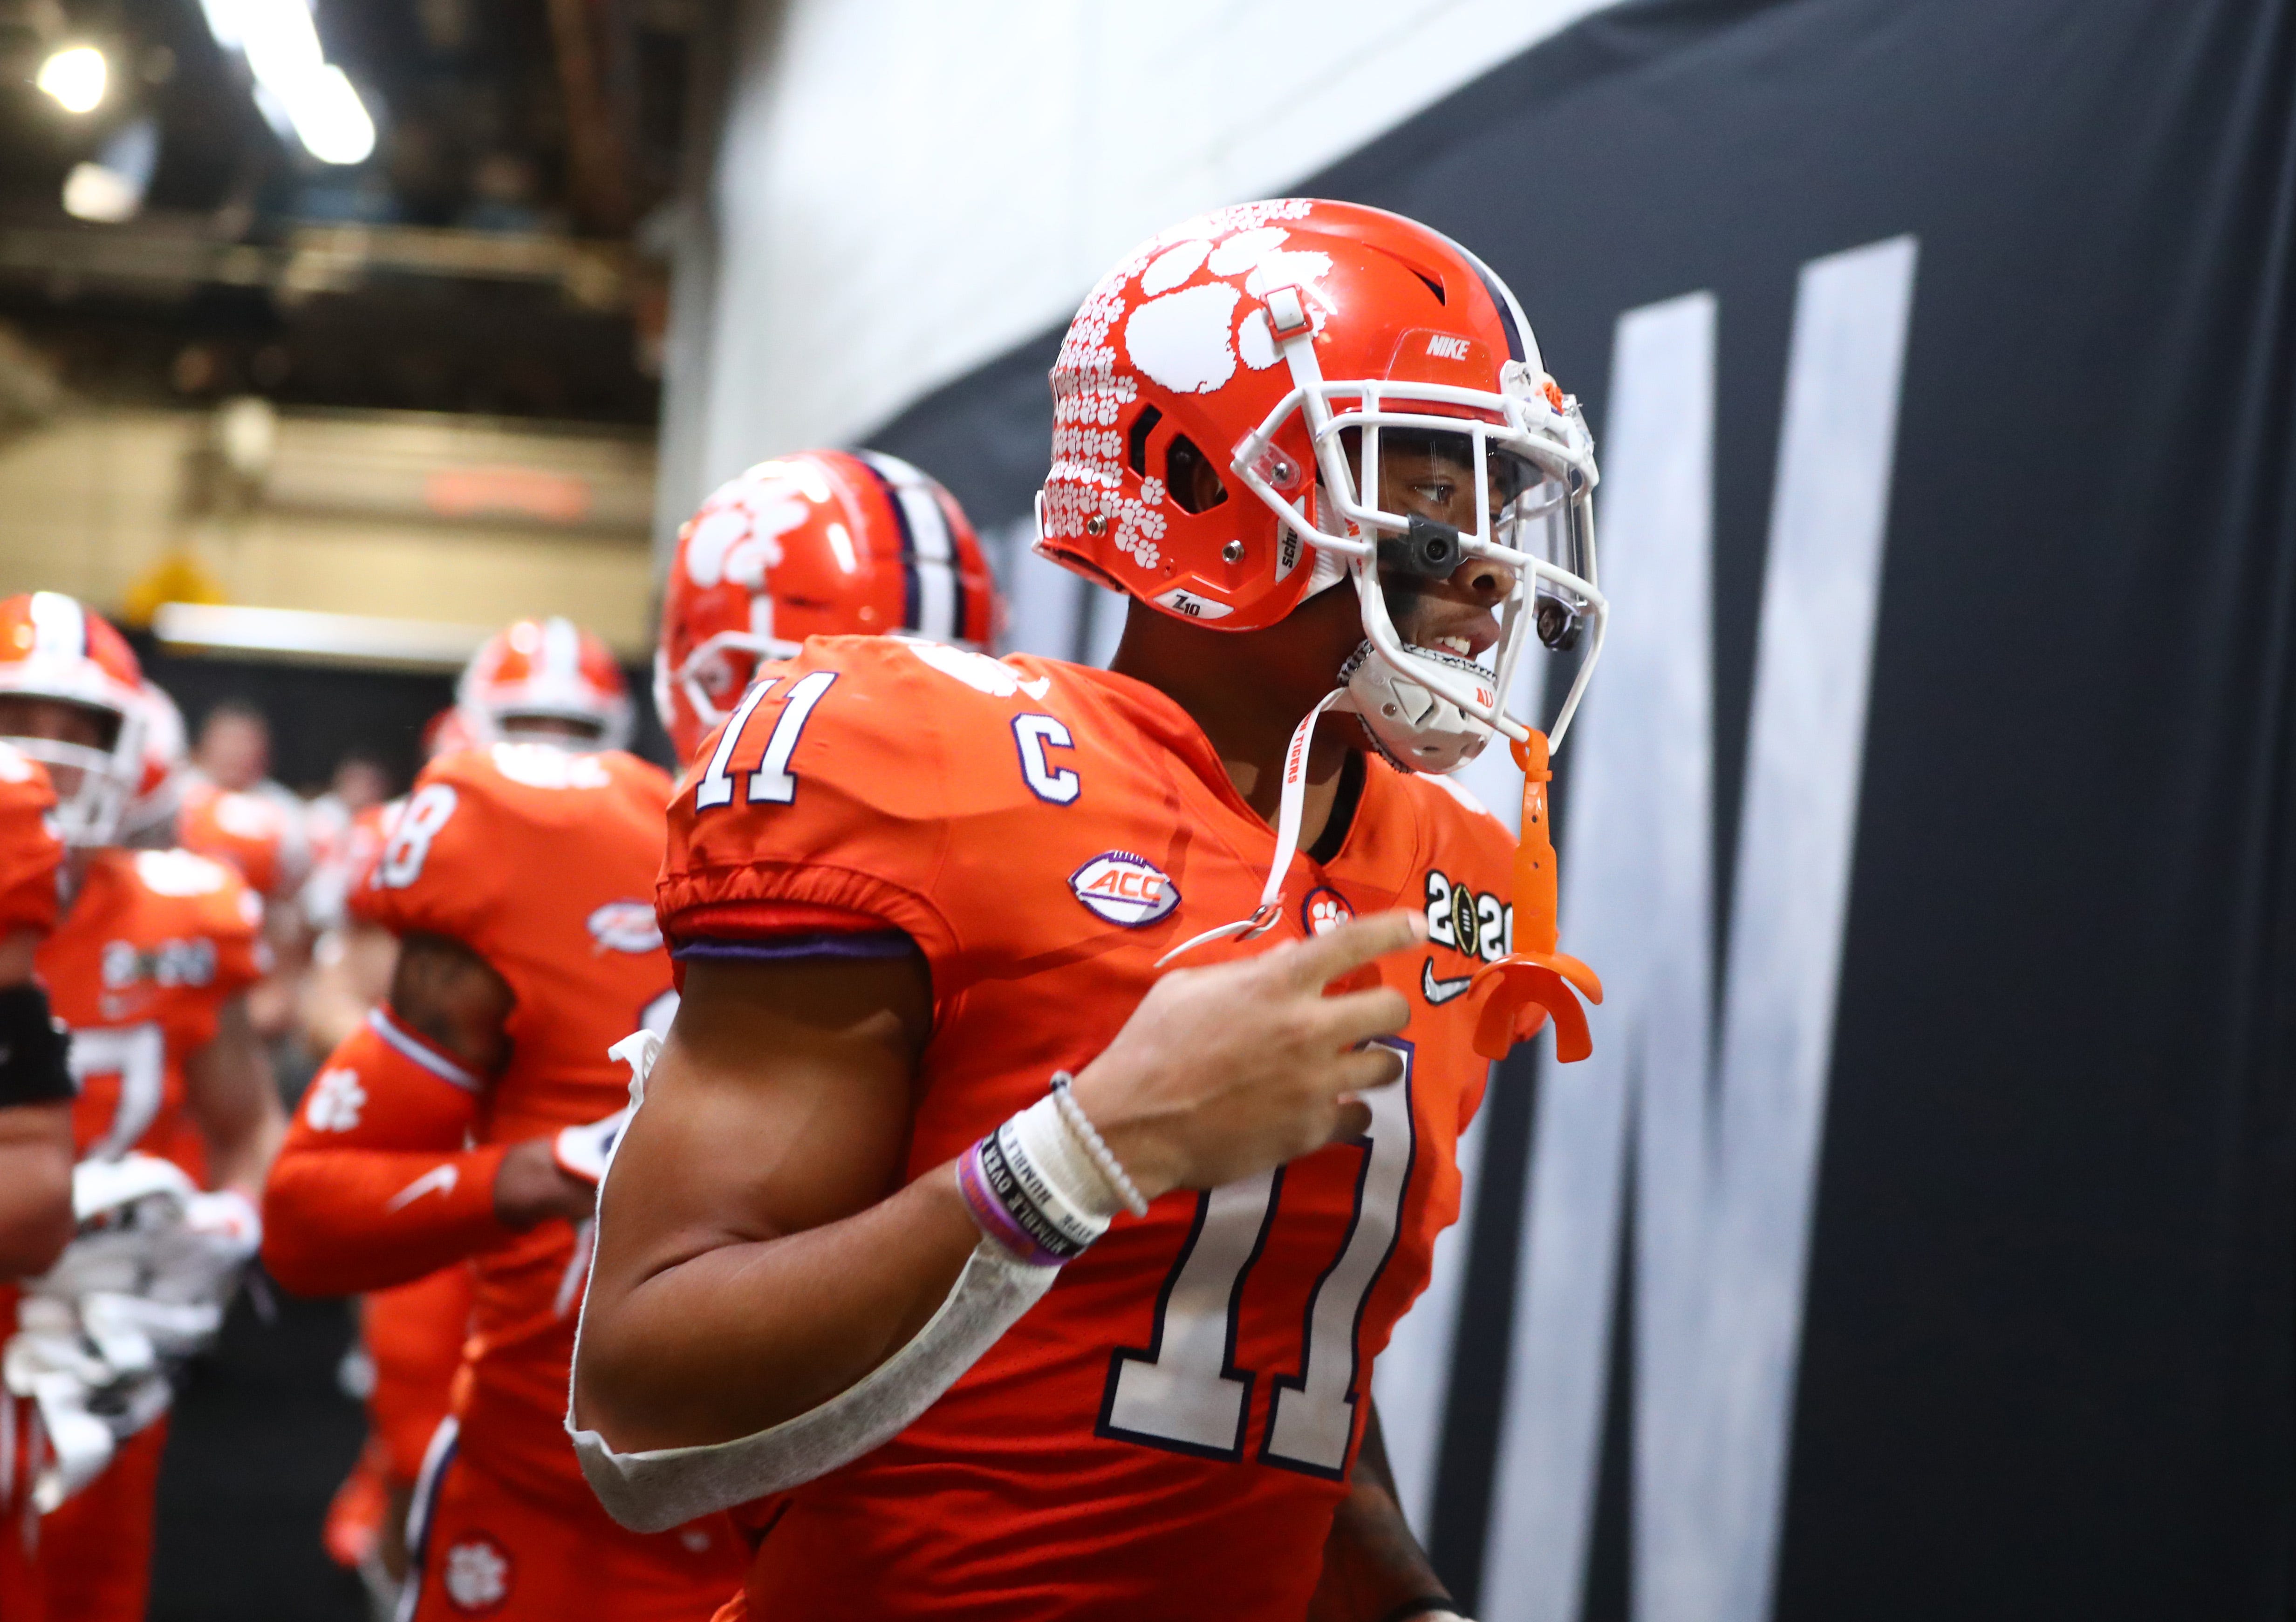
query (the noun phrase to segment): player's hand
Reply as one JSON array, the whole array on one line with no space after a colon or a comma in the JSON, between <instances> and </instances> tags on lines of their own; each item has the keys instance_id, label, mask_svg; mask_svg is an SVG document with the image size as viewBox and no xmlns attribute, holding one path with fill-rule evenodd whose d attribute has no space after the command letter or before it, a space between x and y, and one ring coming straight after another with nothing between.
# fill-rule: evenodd
<instances>
[{"instance_id":1,"label":"player's hand","mask_svg":"<svg viewBox=\"0 0 2296 1622\"><path fill-rule=\"evenodd\" d=\"M507 1227L522 1231L554 1216L578 1223L594 1216L597 1195L596 1185L569 1174L556 1163L554 1139L546 1136L520 1143L508 1151L499 1167L492 1194L496 1217Z\"/></svg>"},{"instance_id":2,"label":"player's hand","mask_svg":"<svg viewBox=\"0 0 2296 1622\"><path fill-rule=\"evenodd\" d=\"M1173 971L1156 983L1108 1048L1078 1075L1073 1094L1146 1198L1177 1187L1212 1188L1267 1170L1367 1126L1369 1110L1352 1095L1398 1080L1402 1061L1391 1049L1362 1044L1404 1030L1410 1011L1404 993L1385 986L1326 995L1325 987L1384 955L1413 947L1426 937L1423 913L1399 911L1357 919L1323 935L1216 966Z\"/></svg>"}]
</instances>

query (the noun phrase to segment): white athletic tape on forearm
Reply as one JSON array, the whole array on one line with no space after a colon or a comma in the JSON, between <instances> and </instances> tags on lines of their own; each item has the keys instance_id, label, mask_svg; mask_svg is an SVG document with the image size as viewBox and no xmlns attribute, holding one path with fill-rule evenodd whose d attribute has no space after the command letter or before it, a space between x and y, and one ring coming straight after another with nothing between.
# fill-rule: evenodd
<instances>
[{"instance_id":1,"label":"white athletic tape on forearm","mask_svg":"<svg viewBox=\"0 0 2296 1622\"><path fill-rule=\"evenodd\" d=\"M911 1341L857 1384L814 1409L746 1438L719 1444L623 1454L614 1451L597 1432L577 1428L570 1404L567 1424L581 1469L608 1514L631 1530L647 1534L801 1485L882 1446L916 1420L1049 1290L1060 1269L1022 1263L997 1242L983 1237L936 1315ZM578 1365L581 1336L578 1327L575 1362Z\"/></svg>"}]
</instances>

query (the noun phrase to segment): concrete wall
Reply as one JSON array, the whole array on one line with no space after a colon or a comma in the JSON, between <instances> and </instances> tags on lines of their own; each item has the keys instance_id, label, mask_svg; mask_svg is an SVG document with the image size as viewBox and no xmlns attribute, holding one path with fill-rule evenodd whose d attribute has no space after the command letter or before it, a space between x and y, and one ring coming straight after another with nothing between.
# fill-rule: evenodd
<instances>
[{"instance_id":1,"label":"concrete wall","mask_svg":"<svg viewBox=\"0 0 2296 1622\"><path fill-rule=\"evenodd\" d=\"M1006 0L994 7L906 0L792 0L779 8L753 4L735 40L711 194L696 201L707 240L682 247L674 327L693 336L672 349L659 540L710 486L764 455L860 434L929 389L1069 315L1099 274L1137 241L1191 213L1249 196L1275 194L1605 0L1332 0L1310 8L1280 0Z\"/></svg>"},{"instance_id":2,"label":"concrete wall","mask_svg":"<svg viewBox=\"0 0 2296 1622\"><path fill-rule=\"evenodd\" d=\"M188 495L193 466L211 436L211 415L185 410L71 411L0 445L0 592L43 588L66 591L111 614L120 611L138 578L175 549L189 550L236 603L491 625L526 614L562 613L594 628L627 657L642 657L652 643L651 586L642 521L620 530L551 528L368 513L281 510L258 502L244 510L203 511ZM378 438L404 437L379 424Z\"/></svg>"}]
</instances>

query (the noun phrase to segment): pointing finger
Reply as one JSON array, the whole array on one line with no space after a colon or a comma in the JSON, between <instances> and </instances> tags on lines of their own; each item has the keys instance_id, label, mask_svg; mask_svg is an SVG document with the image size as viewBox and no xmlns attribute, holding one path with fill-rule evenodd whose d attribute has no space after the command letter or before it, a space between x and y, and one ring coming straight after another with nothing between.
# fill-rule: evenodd
<instances>
[{"instance_id":1,"label":"pointing finger","mask_svg":"<svg viewBox=\"0 0 2296 1622\"><path fill-rule=\"evenodd\" d=\"M1324 934L1283 946L1268 954L1271 963L1300 987L1318 989L1337 978L1383 956L1412 947L1427 938L1424 915L1416 911L1398 910L1354 919Z\"/></svg>"}]
</instances>

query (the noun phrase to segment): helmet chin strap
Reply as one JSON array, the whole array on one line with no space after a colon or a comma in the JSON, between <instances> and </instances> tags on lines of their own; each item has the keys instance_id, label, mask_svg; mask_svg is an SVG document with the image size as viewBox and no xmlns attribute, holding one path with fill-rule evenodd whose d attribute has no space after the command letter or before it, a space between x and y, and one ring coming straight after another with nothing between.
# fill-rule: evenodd
<instances>
[{"instance_id":1,"label":"helmet chin strap","mask_svg":"<svg viewBox=\"0 0 2296 1622\"><path fill-rule=\"evenodd\" d=\"M1154 967L1160 969L1200 946L1229 938L1253 938L1271 929L1281 914L1282 892L1293 856L1297 853L1302 814L1308 746L1316 724L1328 710L1347 706L1349 692L1342 686L1324 696L1296 727L1285 753L1280 797L1275 852L1257 906L1250 916L1210 929L1177 946L1157 960Z\"/></svg>"},{"instance_id":2,"label":"helmet chin strap","mask_svg":"<svg viewBox=\"0 0 2296 1622\"><path fill-rule=\"evenodd\" d=\"M1509 741L1524 782L1521 834L1514 860L1514 952L1475 971L1472 988L1483 997L1472 1041L1477 1053L1493 1061L1503 1060L1514 1044L1529 1038L1553 1019L1557 1061L1568 1063L1587 1058L1593 1047L1581 997L1598 1004L1604 997L1600 979L1587 964L1558 949L1556 860L1551 837L1546 787L1551 779L1546 736L1533 729L1527 741ZM1228 938L1250 940L1269 930L1281 917L1283 885L1300 841L1308 748L1316 724L1328 712L1354 710L1350 692L1343 686L1325 695L1297 725L1285 752L1274 857L1252 914L1200 933L1166 952L1153 966L1160 970L1201 946Z\"/></svg>"}]
</instances>

